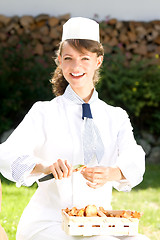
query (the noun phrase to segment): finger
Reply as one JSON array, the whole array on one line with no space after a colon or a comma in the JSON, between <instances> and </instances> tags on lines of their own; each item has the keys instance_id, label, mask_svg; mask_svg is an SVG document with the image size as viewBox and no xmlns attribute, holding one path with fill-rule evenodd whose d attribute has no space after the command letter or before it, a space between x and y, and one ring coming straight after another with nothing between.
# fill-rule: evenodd
<instances>
[{"instance_id":1,"label":"finger","mask_svg":"<svg viewBox=\"0 0 160 240\"><path fill-rule=\"evenodd\" d=\"M104 186L102 185L97 183L95 184L96 183L87 182L86 184L90 187L94 189L101 188L99 187Z\"/></svg>"},{"instance_id":2,"label":"finger","mask_svg":"<svg viewBox=\"0 0 160 240\"><path fill-rule=\"evenodd\" d=\"M63 177L67 177L71 176L72 172L72 166L71 165L67 160L63 161L61 159L61 165L60 165L63 172Z\"/></svg>"},{"instance_id":3,"label":"finger","mask_svg":"<svg viewBox=\"0 0 160 240\"><path fill-rule=\"evenodd\" d=\"M95 166L97 167L88 167L83 170L87 172L90 173L88 172L93 173L99 173L104 172L104 167L100 166Z\"/></svg>"},{"instance_id":4,"label":"finger","mask_svg":"<svg viewBox=\"0 0 160 240\"><path fill-rule=\"evenodd\" d=\"M60 159L57 160L59 161L57 161L59 165L59 167L62 173L62 177L66 178L68 175L68 169L65 163L66 162Z\"/></svg>"},{"instance_id":5,"label":"finger","mask_svg":"<svg viewBox=\"0 0 160 240\"><path fill-rule=\"evenodd\" d=\"M100 181L103 181L104 178L103 175L102 175L98 173L82 173L83 177L87 180L93 183Z\"/></svg>"},{"instance_id":6,"label":"finger","mask_svg":"<svg viewBox=\"0 0 160 240\"><path fill-rule=\"evenodd\" d=\"M58 161L53 164L58 177L58 179L62 179L63 175L63 173L59 165L59 161Z\"/></svg>"},{"instance_id":7,"label":"finger","mask_svg":"<svg viewBox=\"0 0 160 240\"><path fill-rule=\"evenodd\" d=\"M68 173L67 177L71 176L71 175L73 171L72 167L68 161L66 160L65 159L65 163L68 169Z\"/></svg>"},{"instance_id":8,"label":"finger","mask_svg":"<svg viewBox=\"0 0 160 240\"><path fill-rule=\"evenodd\" d=\"M93 183L95 183L97 179L94 177L86 175L83 175L84 178L89 181Z\"/></svg>"},{"instance_id":9,"label":"finger","mask_svg":"<svg viewBox=\"0 0 160 240\"><path fill-rule=\"evenodd\" d=\"M95 184L102 184L106 183L104 179L100 179L96 178L98 179L91 179L91 181L87 179L90 183Z\"/></svg>"},{"instance_id":10,"label":"finger","mask_svg":"<svg viewBox=\"0 0 160 240\"><path fill-rule=\"evenodd\" d=\"M58 179L58 176L56 171L54 165L51 165L50 168L51 170L50 171L53 175L55 179Z\"/></svg>"}]
</instances>

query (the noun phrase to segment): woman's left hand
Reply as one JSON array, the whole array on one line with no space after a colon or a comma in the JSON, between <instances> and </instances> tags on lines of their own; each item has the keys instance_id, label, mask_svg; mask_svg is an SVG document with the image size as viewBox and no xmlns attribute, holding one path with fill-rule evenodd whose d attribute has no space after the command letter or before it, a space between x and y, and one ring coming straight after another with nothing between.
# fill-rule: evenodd
<instances>
[{"instance_id":1,"label":"woman's left hand","mask_svg":"<svg viewBox=\"0 0 160 240\"><path fill-rule=\"evenodd\" d=\"M96 167L92 167L88 168L88 167L81 171L81 173L86 180L88 180L87 185L92 188L98 188L102 186L109 181L118 181L122 179L124 179L124 177L121 171L117 166L117 168L109 167L98 166Z\"/></svg>"}]
</instances>

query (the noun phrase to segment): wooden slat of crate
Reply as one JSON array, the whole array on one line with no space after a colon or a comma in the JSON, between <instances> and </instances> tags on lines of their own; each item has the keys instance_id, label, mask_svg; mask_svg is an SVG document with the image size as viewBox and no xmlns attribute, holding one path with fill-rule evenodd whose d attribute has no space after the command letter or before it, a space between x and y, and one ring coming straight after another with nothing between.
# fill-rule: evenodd
<instances>
[{"instance_id":1,"label":"wooden slat of crate","mask_svg":"<svg viewBox=\"0 0 160 240\"><path fill-rule=\"evenodd\" d=\"M130 236L138 234L138 226L139 220L134 218L126 219L128 218L105 217L107 216L99 217L78 217L70 216L64 211L62 211L62 219L63 217L62 226L63 230L68 234L77 236L80 235L84 236L101 235L103 235L124 236L125 235ZM113 210L113 214L115 213Z\"/></svg>"}]
</instances>

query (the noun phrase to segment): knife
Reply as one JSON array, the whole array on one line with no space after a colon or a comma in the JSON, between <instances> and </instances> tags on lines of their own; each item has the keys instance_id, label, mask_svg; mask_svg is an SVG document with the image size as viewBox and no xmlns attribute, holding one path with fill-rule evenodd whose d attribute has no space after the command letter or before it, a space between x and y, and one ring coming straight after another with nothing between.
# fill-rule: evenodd
<instances>
[{"instance_id":1,"label":"knife","mask_svg":"<svg viewBox=\"0 0 160 240\"><path fill-rule=\"evenodd\" d=\"M54 175L51 173L43 177L38 180L40 182L46 181L54 178ZM83 168L86 168L86 165L83 165L80 164L73 166L73 172L81 171Z\"/></svg>"}]
</instances>

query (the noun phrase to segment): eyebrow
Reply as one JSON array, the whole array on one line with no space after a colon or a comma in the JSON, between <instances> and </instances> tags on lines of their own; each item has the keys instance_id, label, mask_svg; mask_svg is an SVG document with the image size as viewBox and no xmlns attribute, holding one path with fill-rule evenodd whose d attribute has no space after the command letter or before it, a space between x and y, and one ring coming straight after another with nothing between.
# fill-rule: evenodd
<instances>
[{"instance_id":1,"label":"eyebrow","mask_svg":"<svg viewBox=\"0 0 160 240\"><path fill-rule=\"evenodd\" d=\"M64 54L66 55L62 55L65 56L73 56L70 54Z\"/></svg>"},{"instance_id":2,"label":"eyebrow","mask_svg":"<svg viewBox=\"0 0 160 240\"><path fill-rule=\"evenodd\" d=\"M91 57L89 56L91 55L86 54L80 54L80 57L85 56ZM74 56L71 54L67 54L63 55L63 57L68 56Z\"/></svg>"}]
</instances>

